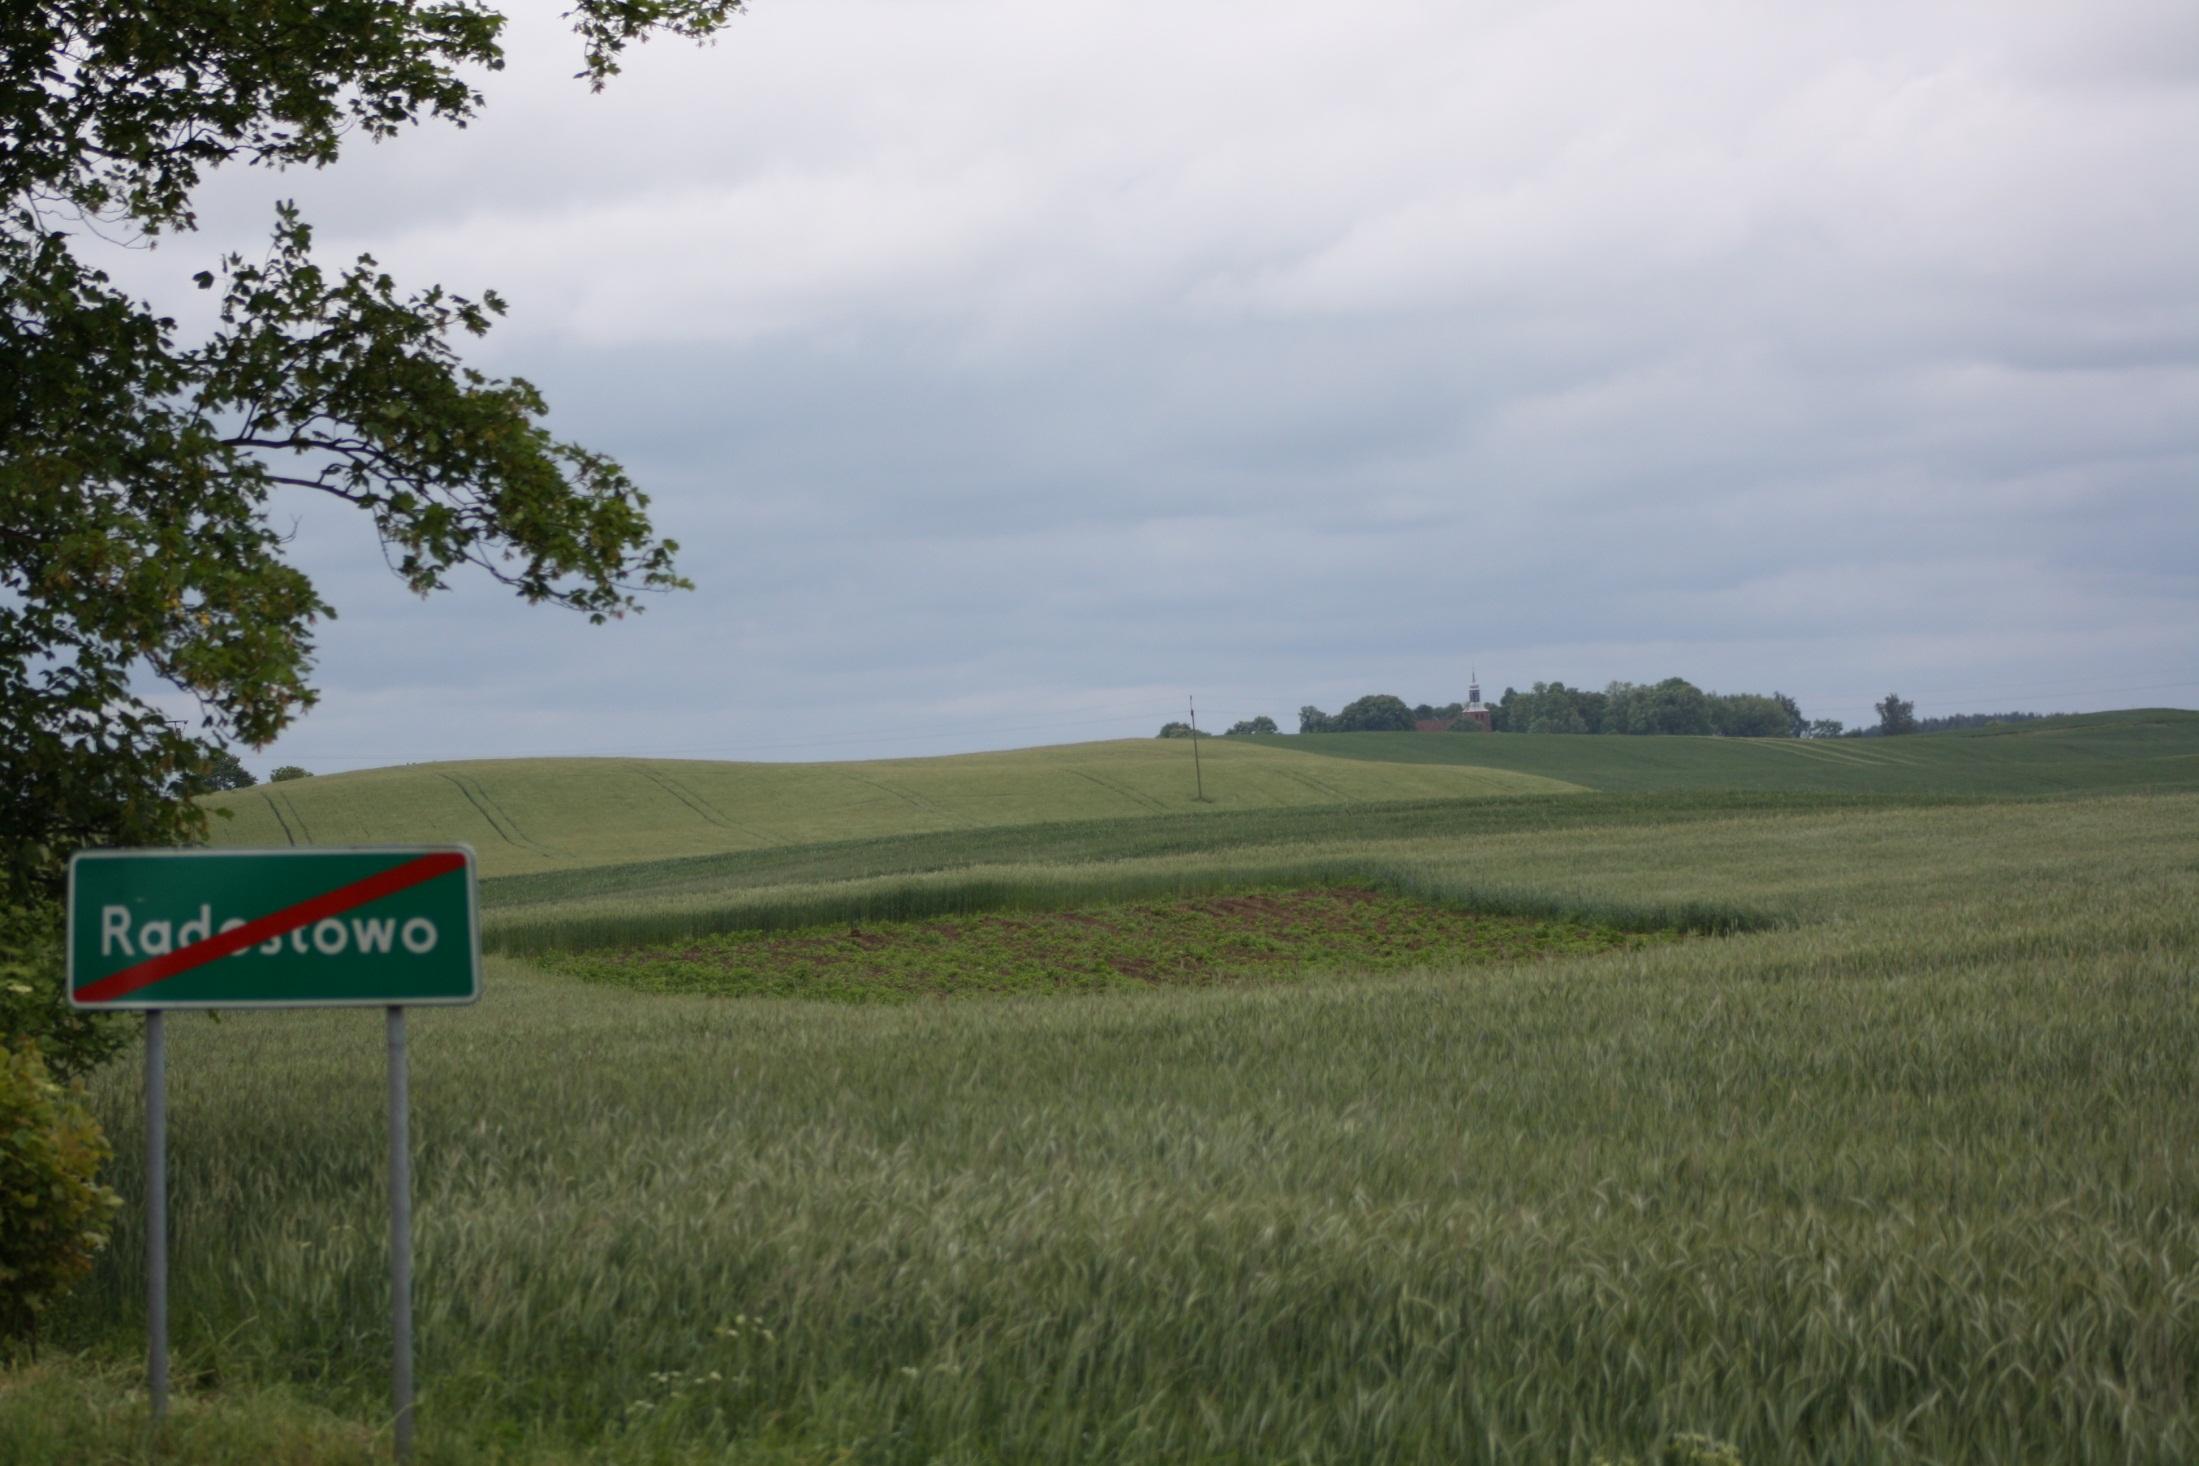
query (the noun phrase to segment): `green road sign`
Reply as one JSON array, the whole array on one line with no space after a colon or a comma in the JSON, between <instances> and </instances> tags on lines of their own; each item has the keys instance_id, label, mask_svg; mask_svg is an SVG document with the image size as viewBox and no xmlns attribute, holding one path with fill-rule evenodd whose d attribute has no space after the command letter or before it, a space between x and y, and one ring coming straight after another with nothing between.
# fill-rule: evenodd
<instances>
[{"instance_id":1,"label":"green road sign","mask_svg":"<svg viewBox=\"0 0 2199 1466\"><path fill-rule=\"evenodd\" d=\"M69 870L67 965L70 1003L77 1008L110 1010L470 1003L481 993L474 856L465 846L424 848L237 850L93 850L74 855Z\"/></svg>"}]
</instances>

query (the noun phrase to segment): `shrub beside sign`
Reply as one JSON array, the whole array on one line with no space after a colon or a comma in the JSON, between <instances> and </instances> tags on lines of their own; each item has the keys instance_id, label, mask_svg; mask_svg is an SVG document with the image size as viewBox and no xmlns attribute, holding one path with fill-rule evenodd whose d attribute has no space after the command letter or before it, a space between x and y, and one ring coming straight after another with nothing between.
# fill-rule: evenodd
<instances>
[{"instance_id":1,"label":"shrub beside sign","mask_svg":"<svg viewBox=\"0 0 2199 1466\"><path fill-rule=\"evenodd\" d=\"M69 1001L83 1009L174 1009L471 1003L480 993L478 918L472 853L463 847L396 849L316 849L273 851L84 851L70 865L67 950Z\"/></svg>"}]
</instances>

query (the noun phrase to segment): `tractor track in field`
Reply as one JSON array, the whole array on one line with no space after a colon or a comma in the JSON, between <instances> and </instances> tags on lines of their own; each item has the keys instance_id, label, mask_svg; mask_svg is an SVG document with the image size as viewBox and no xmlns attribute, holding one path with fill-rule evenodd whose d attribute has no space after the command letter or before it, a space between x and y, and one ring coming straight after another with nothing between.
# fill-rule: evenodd
<instances>
[{"instance_id":1,"label":"tractor track in field","mask_svg":"<svg viewBox=\"0 0 2199 1466\"><path fill-rule=\"evenodd\" d=\"M1170 807L1161 801L1119 784L1100 775L1079 769L1069 769L1070 773L1110 792L1130 800L1137 805L1157 811L1168 812Z\"/></svg>"},{"instance_id":2,"label":"tractor track in field","mask_svg":"<svg viewBox=\"0 0 2199 1466\"><path fill-rule=\"evenodd\" d=\"M1326 784L1300 769L1284 768L1277 771L1288 778L1340 802L1347 803L1351 802L1350 796Z\"/></svg>"},{"instance_id":3,"label":"tractor track in field","mask_svg":"<svg viewBox=\"0 0 2199 1466\"><path fill-rule=\"evenodd\" d=\"M262 790L262 796L284 833L288 843L294 847L299 843L270 791Z\"/></svg>"},{"instance_id":4,"label":"tractor track in field","mask_svg":"<svg viewBox=\"0 0 2199 1466\"><path fill-rule=\"evenodd\" d=\"M511 818L478 784L471 788L458 776L438 771L438 776L450 783L474 807L491 829L512 846L552 859L556 859L555 854L529 839Z\"/></svg>"},{"instance_id":5,"label":"tractor track in field","mask_svg":"<svg viewBox=\"0 0 2199 1466\"><path fill-rule=\"evenodd\" d=\"M950 827L967 827L969 822L965 819L938 808L919 796L881 781L873 779L842 769L837 771L845 777L903 801L918 810L946 822Z\"/></svg>"},{"instance_id":6,"label":"tractor track in field","mask_svg":"<svg viewBox=\"0 0 2199 1466\"><path fill-rule=\"evenodd\" d=\"M282 804L288 811L291 820L295 822L298 834L302 839L293 840L294 844L313 844L313 839L308 826L294 800L288 792L284 792L280 797Z\"/></svg>"},{"instance_id":7,"label":"tractor track in field","mask_svg":"<svg viewBox=\"0 0 2199 1466\"><path fill-rule=\"evenodd\" d=\"M697 814L708 823L744 835L762 845L772 844L771 838L759 831L731 819L715 809L702 795L686 788L668 776L638 764L630 766L631 771L651 782Z\"/></svg>"}]
</instances>

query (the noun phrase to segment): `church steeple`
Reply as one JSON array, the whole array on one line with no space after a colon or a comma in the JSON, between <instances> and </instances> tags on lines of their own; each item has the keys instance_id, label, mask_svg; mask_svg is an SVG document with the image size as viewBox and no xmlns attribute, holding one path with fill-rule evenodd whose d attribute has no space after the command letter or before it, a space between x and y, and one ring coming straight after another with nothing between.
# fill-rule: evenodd
<instances>
[{"instance_id":1,"label":"church steeple","mask_svg":"<svg viewBox=\"0 0 2199 1466\"><path fill-rule=\"evenodd\" d=\"M1485 732L1493 731L1493 712L1483 703L1478 680L1478 669L1471 669L1467 701L1457 722L1453 726L1462 729L1470 728Z\"/></svg>"}]
</instances>

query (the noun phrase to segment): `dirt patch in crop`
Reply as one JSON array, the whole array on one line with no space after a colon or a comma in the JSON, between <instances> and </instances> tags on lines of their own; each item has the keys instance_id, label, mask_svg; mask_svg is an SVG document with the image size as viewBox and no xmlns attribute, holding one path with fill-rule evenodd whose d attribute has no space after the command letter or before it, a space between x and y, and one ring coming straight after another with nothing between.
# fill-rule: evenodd
<instances>
[{"instance_id":1,"label":"dirt patch in crop","mask_svg":"<svg viewBox=\"0 0 2199 1466\"><path fill-rule=\"evenodd\" d=\"M1355 885L1264 890L1043 912L1023 912L773 932L738 932L670 944L557 955L544 965L588 979L655 991L786 996L853 1001L902 1000L963 994L1008 994L1199 986L1300 977L1317 973L1377 973L1583 955L1676 940L1675 934L1634 932L1570 921L1480 914Z\"/></svg>"}]
</instances>

